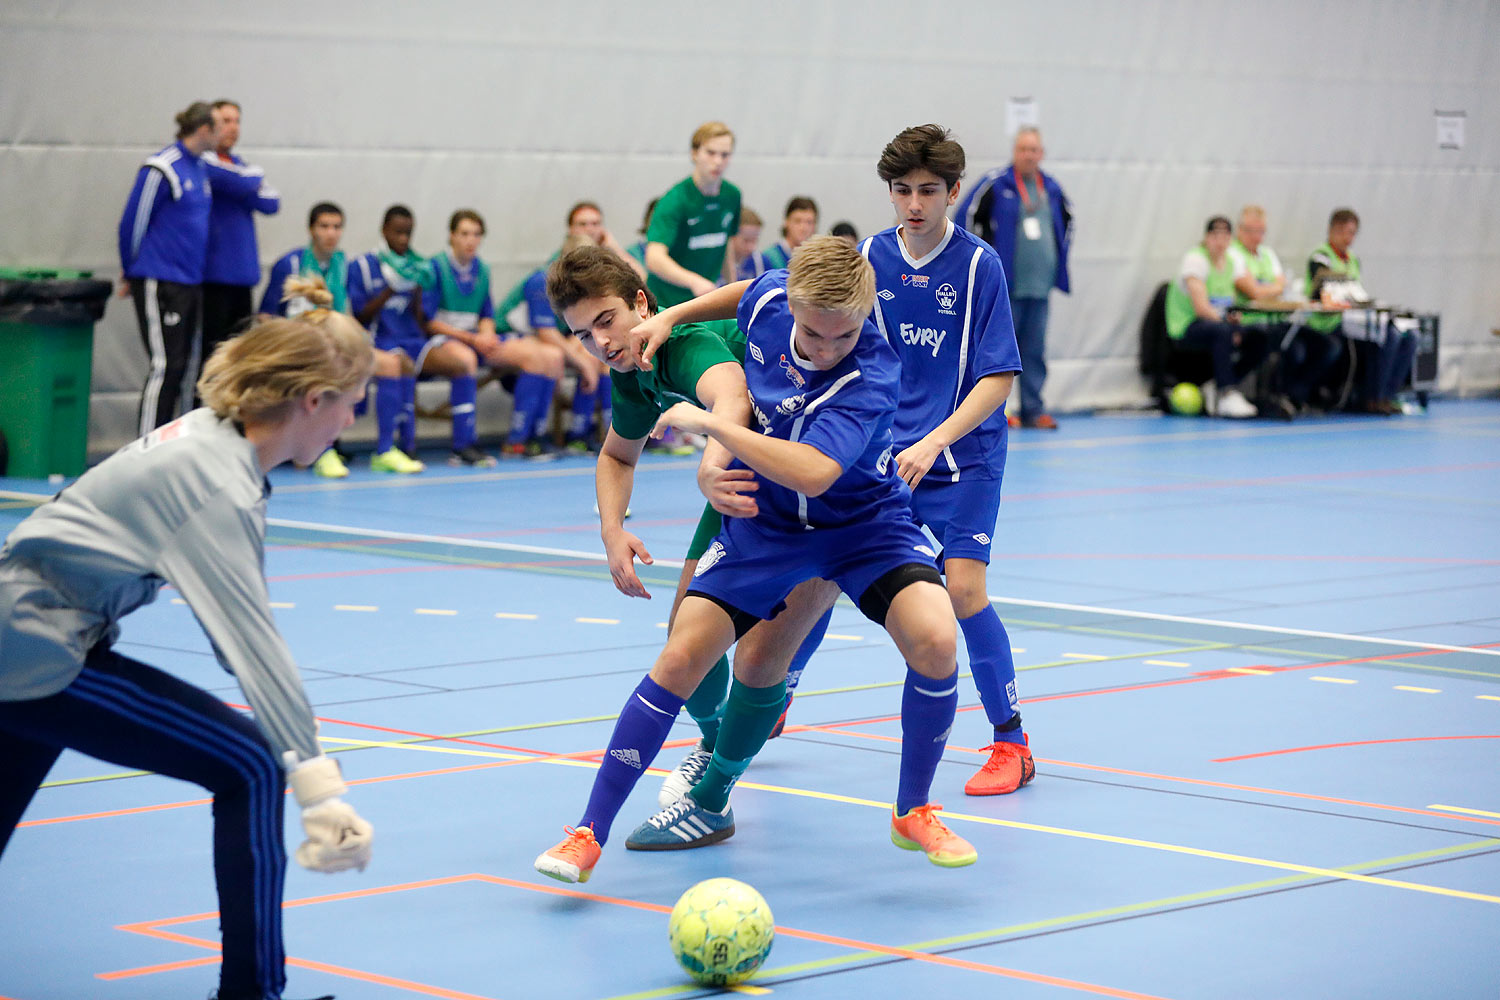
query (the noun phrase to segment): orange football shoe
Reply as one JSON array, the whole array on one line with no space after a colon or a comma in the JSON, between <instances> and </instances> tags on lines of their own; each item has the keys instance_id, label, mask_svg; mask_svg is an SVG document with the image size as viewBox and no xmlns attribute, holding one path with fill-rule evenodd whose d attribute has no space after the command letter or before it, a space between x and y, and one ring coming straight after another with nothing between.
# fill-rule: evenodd
<instances>
[{"instance_id":1,"label":"orange football shoe","mask_svg":"<svg viewBox=\"0 0 1500 1000\"><path fill-rule=\"evenodd\" d=\"M894 844L902 849L923 851L932 863L945 867L960 867L973 864L977 859L977 853L971 844L951 831L935 814L942 806L930 803L912 808L904 817L893 812L891 824L891 838Z\"/></svg>"},{"instance_id":2,"label":"orange football shoe","mask_svg":"<svg viewBox=\"0 0 1500 1000\"><path fill-rule=\"evenodd\" d=\"M1035 775L1035 766L1029 747L1029 738L1023 737L1028 740L1027 744L1017 744L999 740L980 749L990 751L990 757L977 774L969 780L964 789L966 794L974 796L1009 794L1031 781Z\"/></svg>"},{"instance_id":3,"label":"orange football shoe","mask_svg":"<svg viewBox=\"0 0 1500 1000\"><path fill-rule=\"evenodd\" d=\"M577 828L564 826L566 837L561 842L539 856L533 864L539 873L566 883L582 883L588 881L601 854L601 848L596 840L591 827Z\"/></svg>"}]
</instances>

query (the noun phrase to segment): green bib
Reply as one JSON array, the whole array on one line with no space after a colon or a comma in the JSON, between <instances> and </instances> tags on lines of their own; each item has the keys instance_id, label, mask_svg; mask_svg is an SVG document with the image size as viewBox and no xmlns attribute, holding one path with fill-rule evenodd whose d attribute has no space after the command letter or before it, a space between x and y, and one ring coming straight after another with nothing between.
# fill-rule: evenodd
<instances>
[{"instance_id":1,"label":"green bib","mask_svg":"<svg viewBox=\"0 0 1500 1000\"><path fill-rule=\"evenodd\" d=\"M437 276L439 295L439 307L435 319L468 332L476 332L482 308L488 299L490 278L487 265L476 257L473 264L475 278L472 289L466 293L461 290L454 263L448 253L444 252L433 258Z\"/></svg>"},{"instance_id":2,"label":"green bib","mask_svg":"<svg viewBox=\"0 0 1500 1000\"><path fill-rule=\"evenodd\" d=\"M1183 280L1180 275L1170 283L1166 303L1167 333L1172 340L1180 339L1189 325L1197 318L1190 298L1183 287ZM1201 245L1190 251L1204 258L1210 269L1204 284L1209 300L1232 300L1235 294L1233 272L1233 265L1227 253L1219 269L1214 269L1205 249Z\"/></svg>"}]
</instances>

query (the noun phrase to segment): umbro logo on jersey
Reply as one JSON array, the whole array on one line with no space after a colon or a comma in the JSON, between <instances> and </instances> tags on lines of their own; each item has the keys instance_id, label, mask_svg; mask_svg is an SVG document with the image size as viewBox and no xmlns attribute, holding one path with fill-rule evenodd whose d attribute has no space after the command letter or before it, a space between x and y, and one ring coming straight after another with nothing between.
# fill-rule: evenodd
<instances>
[{"instance_id":1,"label":"umbro logo on jersey","mask_svg":"<svg viewBox=\"0 0 1500 1000\"><path fill-rule=\"evenodd\" d=\"M877 296L886 301L892 301L895 297L894 293L888 290L880 290Z\"/></svg>"},{"instance_id":2,"label":"umbro logo on jersey","mask_svg":"<svg viewBox=\"0 0 1500 1000\"><path fill-rule=\"evenodd\" d=\"M624 749L617 749L609 751L610 756L635 769L641 770L641 761L639 752L633 748L626 748Z\"/></svg>"},{"instance_id":3,"label":"umbro logo on jersey","mask_svg":"<svg viewBox=\"0 0 1500 1000\"><path fill-rule=\"evenodd\" d=\"M805 387L806 381L799 371L794 367L785 354L781 354L779 362L780 366L786 374L790 381L800 389Z\"/></svg>"},{"instance_id":4,"label":"umbro logo on jersey","mask_svg":"<svg viewBox=\"0 0 1500 1000\"><path fill-rule=\"evenodd\" d=\"M985 533L981 532L972 536L974 540L983 545L988 545L991 541L990 537Z\"/></svg>"},{"instance_id":5,"label":"umbro logo on jersey","mask_svg":"<svg viewBox=\"0 0 1500 1000\"><path fill-rule=\"evenodd\" d=\"M762 352L757 345L752 343L748 345L748 351L751 356L757 363L764 364L764 357Z\"/></svg>"},{"instance_id":6,"label":"umbro logo on jersey","mask_svg":"<svg viewBox=\"0 0 1500 1000\"><path fill-rule=\"evenodd\" d=\"M927 288L929 284L929 276L917 274L902 274L902 281L903 285L917 288Z\"/></svg>"},{"instance_id":7,"label":"umbro logo on jersey","mask_svg":"<svg viewBox=\"0 0 1500 1000\"><path fill-rule=\"evenodd\" d=\"M936 296L941 312L953 314L952 310L957 298L957 292L953 285L945 283L936 290Z\"/></svg>"}]
</instances>

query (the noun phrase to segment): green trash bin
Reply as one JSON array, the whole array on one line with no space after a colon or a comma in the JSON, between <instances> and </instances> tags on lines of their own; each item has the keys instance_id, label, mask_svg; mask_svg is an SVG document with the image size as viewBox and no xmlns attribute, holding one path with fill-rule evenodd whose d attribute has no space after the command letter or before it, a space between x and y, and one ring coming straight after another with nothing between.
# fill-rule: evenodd
<instances>
[{"instance_id":1,"label":"green trash bin","mask_svg":"<svg viewBox=\"0 0 1500 1000\"><path fill-rule=\"evenodd\" d=\"M108 282L92 280L87 272L0 270L0 433L7 443L8 461L0 475L40 479L52 475L75 476L85 471L91 375L93 325L101 317L113 287Z\"/></svg>"}]
</instances>

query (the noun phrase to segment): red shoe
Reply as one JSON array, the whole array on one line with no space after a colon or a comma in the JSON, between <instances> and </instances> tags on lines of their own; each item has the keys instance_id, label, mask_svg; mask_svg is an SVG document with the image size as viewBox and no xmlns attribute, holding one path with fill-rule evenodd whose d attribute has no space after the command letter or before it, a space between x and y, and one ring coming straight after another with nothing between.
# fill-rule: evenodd
<instances>
[{"instance_id":1,"label":"red shoe","mask_svg":"<svg viewBox=\"0 0 1500 1000\"><path fill-rule=\"evenodd\" d=\"M540 873L566 883L582 883L588 881L602 852L590 826L581 829L564 826L566 837L561 842L539 856L534 863L535 869Z\"/></svg>"},{"instance_id":2,"label":"red shoe","mask_svg":"<svg viewBox=\"0 0 1500 1000\"><path fill-rule=\"evenodd\" d=\"M1013 429L1019 429L1022 425L1020 417L1013 414L1007 417L1008 426Z\"/></svg>"},{"instance_id":3,"label":"red shoe","mask_svg":"<svg viewBox=\"0 0 1500 1000\"><path fill-rule=\"evenodd\" d=\"M965 786L964 793L973 796L1008 794L1014 792L1035 778L1035 767L1027 738L1027 744L1018 744L1002 741L997 741L981 749L990 751L990 757L980 770Z\"/></svg>"},{"instance_id":4,"label":"red shoe","mask_svg":"<svg viewBox=\"0 0 1500 1000\"><path fill-rule=\"evenodd\" d=\"M891 840L902 849L924 851L931 862L942 867L959 867L973 864L977 859L977 853L971 844L951 831L935 814L942 806L930 803L912 809L904 817L893 813L891 824Z\"/></svg>"},{"instance_id":5,"label":"red shoe","mask_svg":"<svg viewBox=\"0 0 1500 1000\"><path fill-rule=\"evenodd\" d=\"M775 738L781 734L784 728L789 710L794 696L790 691L787 695L783 710L770 733L767 739Z\"/></svg>"},{"instance_id":6,"label":"red shoe","mask_svg":"<svg viewBox=\"0 0 1500 1000\"><path fill-rule=\"evenodd\" d=\"M1058 430L1058 425L1055 419L1049 414L1043 413L1036 418L1031 424L1032 427L1048 430Z\"/></svg>"}]
</instances>

